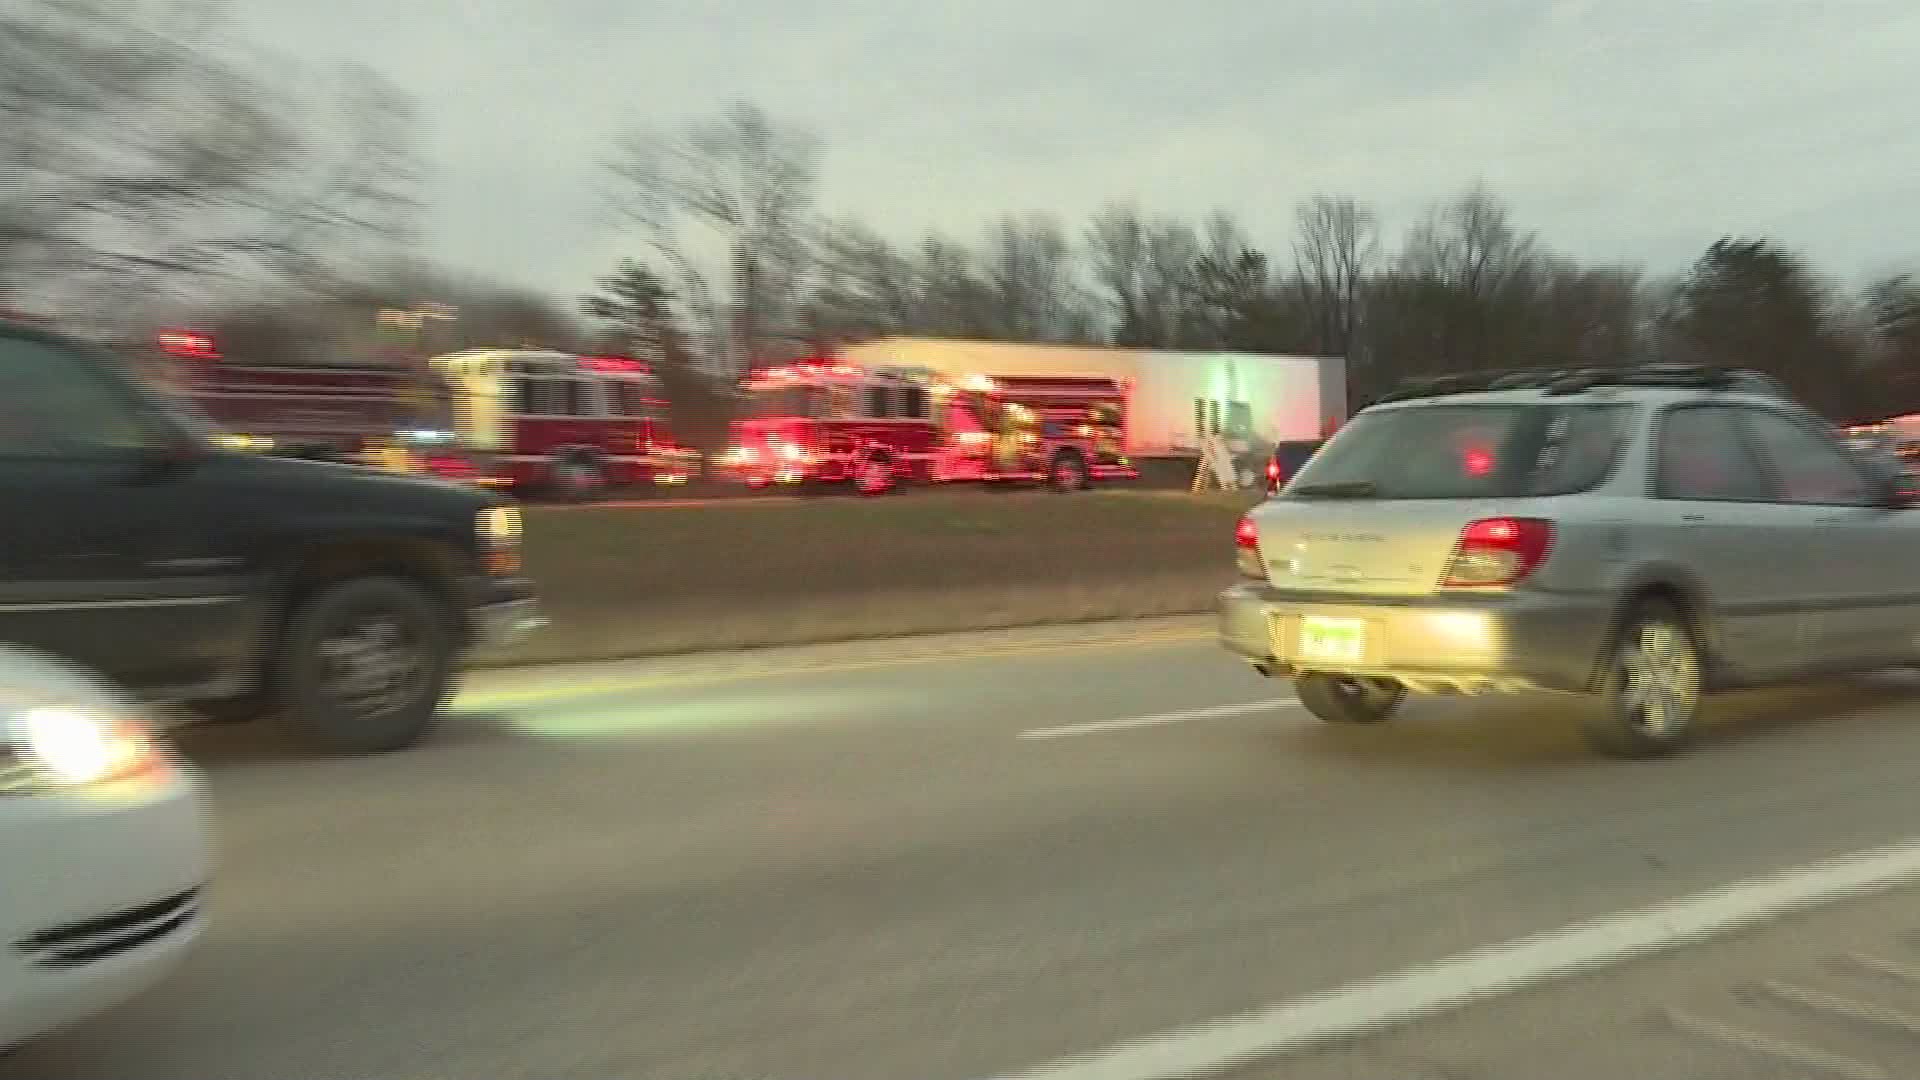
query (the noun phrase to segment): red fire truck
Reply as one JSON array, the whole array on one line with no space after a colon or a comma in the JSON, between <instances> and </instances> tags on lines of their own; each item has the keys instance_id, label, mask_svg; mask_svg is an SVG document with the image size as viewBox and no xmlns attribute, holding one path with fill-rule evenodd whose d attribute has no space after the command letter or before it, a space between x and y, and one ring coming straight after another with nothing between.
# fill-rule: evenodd
<instances>
[{"instance_id":1,"label":"red fire truck","mask_svg":"<svg viewBox=\"0 0 1920 1080\"><path fill-rule=\"evenodd\" d=\"M270 365L236 363L223 356L210 334L174 329L159 335L160 364L151 372L157 384L190 404L214 426L213 437L234 448L340 462L365 464L468 481L478 478L472 464L445 433L445 396L431 379L396 364L330 364Z\"/></svg>"},{"instance_id":2,"label":"red fire truck","mask_svg":"<svg viewBox=\"0 0 1920 1080\"><path fill-rule=\"evenodd\" d=\"M571 501L589 501L616 487L686 484L698 462L698 453L675 442L667 421L665 401L658 380L642 360L608 356L583 357L565 353L527 350L475 350L437 358L431 362L451 392L454 431L462 448L474 456L490 482L524 493L547 495Z\"/></svg>"},{"instance_id":3,"label":"red fire truck","mask_svg":"<svg viewBox=\"0 0 1920 1080\"><path fill-rule=\"evenodd\" d=\"M879 495L903 483L990 482L1044 482L1061 491L1079 490L1094 481L1136 477L1137 473L1123 454L1126 388L1108 378L947 378L927 368L856 366L824 358L759 371L742 384L742 418L735 421L723 468L749 486L850 484L860 494Z\"/></svg>"}]
</instances>

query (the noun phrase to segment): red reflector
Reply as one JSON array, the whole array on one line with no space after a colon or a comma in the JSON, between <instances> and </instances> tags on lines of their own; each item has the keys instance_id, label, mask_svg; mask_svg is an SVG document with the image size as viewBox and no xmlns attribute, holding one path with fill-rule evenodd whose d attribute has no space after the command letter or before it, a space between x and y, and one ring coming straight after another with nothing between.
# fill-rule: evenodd
<instances>
[{"instance_id":1,"label":"red reflector","mask_svg":"<svg viewBox=\"0 0 1920 1080\"><path fill-rule=\"evenodd\" d=\"M1482 587L1511 585L1525 578L1545 560L1553 542L1553 524L1543 519L1498 517L1473 521L1463 528L1443 581L1444 585L1452 587Z\"/></svg>"},{"instance_id":2,"label":"red reflector","mask_svg":"<svg viewBox=\"0 0 1920 1080\"><path fill-rule=\"evenodd\" d=\"M1250 515L1243 515L1237 524L1235 537L1237 549L1256 549L1258 545L1258 538L1257 527Z\"/></svg>"}]
</instances>

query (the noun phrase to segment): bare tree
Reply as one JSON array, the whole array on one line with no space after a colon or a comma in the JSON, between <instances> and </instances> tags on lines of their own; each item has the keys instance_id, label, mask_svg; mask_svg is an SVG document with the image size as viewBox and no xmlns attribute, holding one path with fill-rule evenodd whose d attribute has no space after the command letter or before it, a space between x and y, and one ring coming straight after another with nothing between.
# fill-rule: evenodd
<instances>
[{"instance_id":1,"label":"bare tree","mask_svg":"<svg viewBox=\"0 0 1920 1080\"><path fill-rule=\"evenodd\" d=\"M1132 347L1175 348L1191 345L1208 323L1197 276L1201 245L1192 225L1172 219L1147 220L1132 206L1112 205L1095 215L1088 228L1084 247L1094 282L1106 293L1111 312L1113 344Z\"/></svg>"},{"instance_id":2,"label":"bare tree","mask_svg":"<svg viewBox=\"0 0 1920 1080\"><path fill-rule=\"evenodd\" d=\"M730 105L715 118L690 124L674 134L635 128L620 139L610 167L612 206L634 227L665 267L672 290L681 299L710 352L735 369L752 359L767 335L787 332L807 267L807 228L816 195L820 143L811 133L779 125L757 106L742 102Z\"/></svg>"},{"instance_id":3,"label":"bare tree","mask_svg":"<svg viewBox=\"0 0 1920 1080\"><path fill-rule=\"evenodd\" d=\"M1435 208L1409 235L1401 260L1401 269L1478 299L1491 300L1499 296L1510 282L1532 265L1540 250L1536 236L1515 229L1508 209L1484 183L1476 182L1458 197Z\"/></svg>"},{"instance_id":4,"label":"bare tree","mask_svg":"<svg viewBox=\"0 0 1920 1080\"><path fill-rule=\"evenodd\" d=\"M1379 256L1378 221L1374 211L1352 199L1319 196L1296 210L1295 271L1302 308L1313 333L1315 351L1353 359L1365 282Z\"/></svg>"},{"instance_id":5,"label":"bare tree","mask_svg":"<svg viewBox=\"0 0 1920 1080\"><path fill-rule=\"evenodd\" d=\"M1253 351L1302 352L1298 322L1282 283L1277 281L1268 255L1254 244L1235 219L1224 211L1216 211L1205 220L1201 253L1195 265L1196 285L1207 316L1207 328L1194 339L1194 347Z\"/></svg>"},{"instance_id":6,"label":"bare tree","mask_svg":"<svg viewBox=\"0 0 1920 1080\"><path fill-rule=\"evenodd\" d=\"M803 320L813 334L829 337L864 338L924 329L924 282L912 260L871 229L858 222L827 222L816 234L812 258L814 281L805 303Z\"/></svg>"},{"instance_id":7,"label":"bare tree","mask_svg":"<svg viewBox=\"0 0 1920 1080\"><path fill-rule=\"evenodd\" d=\"M978 261L997 317L993 336L1004 339L1044 342L1083 342L1091 337L1094 322L1088 297L1078 281L1075 253L1059 220L1049 215L1006 216L990 227Z\"/></svg>"},{"instance_id":8,"label":"bare tree","mask_svg":"<svg viewBox=\"0 0 1920 1080\"><path fill-rule=\"evenodd\" d=\"M257 291L337 283L357 260L406 229L416 208L411 105L399 92L367 71L352 72L341 95L319 102L303 101L292 80L266 77L233 58L238 47L221 36L225 25L215 3L164 6L140 0L19 0L0 11L0 291L71 311L91 299L97 316L126 315L129 297L182 301L238 287Z\"/></svg>"}]
</instances>

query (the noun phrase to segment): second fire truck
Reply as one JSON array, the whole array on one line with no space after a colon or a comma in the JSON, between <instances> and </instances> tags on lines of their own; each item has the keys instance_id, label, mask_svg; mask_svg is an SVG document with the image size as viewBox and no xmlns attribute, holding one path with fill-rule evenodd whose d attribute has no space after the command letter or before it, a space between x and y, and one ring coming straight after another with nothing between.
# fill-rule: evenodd
<instances>
[{"instance_id":1,"label":"second fire truck","mask_svg":"<svg viewBox=\"0 0 1920 1080\"><path fill-rule=\"evenodd\" d=\"M1124 455L1126 388L1114 379L1099 377L950 378L925 368L859 366L828 360L805 361L757 372L742 387L741 418L735 421L723 468L751 487L847 484L863 495L879 495L903 484L961 482L1044 483L1060 491L1077 491L1096 481L1133 478L1138 474Z\"/></svg>"},{"instance_id":2,"label":"second fire truck","mask_svg":"<svg viewBox=\"0 0 1920 1080\"><path fill-rule=\"evenodd\" d=\"M538 350L474 350L437 358L431 362L452 395L453 437L475 460L489 483L516 491L572 501L590 501L617 487L653 488L686 483L697 465L699 454L676 443L667 424L666 403L657 378L643 361L622 357L588 357Z\"/></svg>"}]
</instances>

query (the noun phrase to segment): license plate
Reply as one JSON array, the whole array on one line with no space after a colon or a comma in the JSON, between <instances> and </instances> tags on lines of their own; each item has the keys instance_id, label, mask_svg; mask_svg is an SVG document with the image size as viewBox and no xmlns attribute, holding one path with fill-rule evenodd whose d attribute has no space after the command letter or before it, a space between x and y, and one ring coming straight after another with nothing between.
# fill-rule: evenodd
<instances>
[{"instance_id":1,"label":"license plate","mask_svg":"<svg viewBox=\"0 0 1920 1080\"><path fill-rule=\"evenodd\" d=\"M1354 664L1363 660L1365 648L1365 624L1363 620L1305 616L1300 620L1299 659Z\"/></svg>"}]
</instances>

